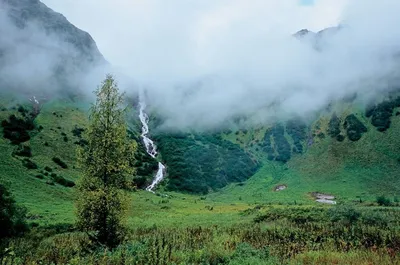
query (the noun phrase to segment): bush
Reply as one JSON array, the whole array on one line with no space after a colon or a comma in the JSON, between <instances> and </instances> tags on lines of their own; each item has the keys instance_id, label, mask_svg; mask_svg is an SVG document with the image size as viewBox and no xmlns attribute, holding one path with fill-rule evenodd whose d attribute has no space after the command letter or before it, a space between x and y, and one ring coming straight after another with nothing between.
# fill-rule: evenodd
<instances>
[{"instance_id":1,"label":"bush","mask_svg":"<svg viewBox=\"0 0 400 265\"><path fill-rule=\"evenodd\" d=\"M285 136L285 129L282 125L278 124L268 130L267 131L264 137L264 150L267 154L269 160L274 160L278 161L285 162L289 161L291 157L291 151L292 153L291 147ZM292 136L299 140L297 142L296 152L302 151L302 145L299 139L303 138L302 137L301 130L301 126L298 126L296 122L294 122L291 125L290 123ZM271 138L273 138L275 144L276 145L272 146Z\"/></svg>"},{"instance_id":2,"label":"bush","mask_svg":"<svg viewBox=\"0 0 400 265\"><path fill-rule=\"evenodd\" d=\"M343 142L345 138L345 136L341 134L340 134L336 136L336 140L340 142Z\"/></svg>"},{"instance_id":3,"label":"bush","mask_svg":"<svg viewBox=\"0 0 400 265\"><path fill-rule=\"evenodd\" d=\"M339 221L344 223L345 224L349 225L353 224L357 222L361 216L361 213L354 208L350 206L344 205L339 205L341 206L336 206L328 210L328 217L330 218L331 222L337 222Z\"/></svg>"},{"instance_id":4,"label":"bush","mask_svg":"<svg viewBox=\"0 0 400 265\"><path fill-rule=\"evenodd\" d=\"M172 190L177 190L201 194L205 194L212 190L216 190L221 188L232 182L241 182L247 179L254 174L258 167L258 163L249 156L240 146L226 140L222 139L220 135L203 133L205 134L169 134L155 135L159 150L163 155L163 159L168 166L169 180L167 183L167 189Z\"/></svg>"},{"instance_id":5,"label":"bush","mask_svg":"<svg viewBox=\"0 0 400 265\"><path fill-rule=\"evenodd\" d=\"M4 186L0 184L0 228L1 226L0 233L0 243L4 239L9 237L19 235L25 232L28 228L26 221L26 209L21 207L17 205L14 199L8 190Z\"/></svg>"},{"instance_id":6,"label":"bush","mask_svg":"<svg viewBox=\"0 0 400 265\"><path fill-rule=\"evenodd\" d=\"M56 175L58 174L53 173L52 175L51 173L51 176L54 181L55 182L65 187L74 187L75 185L75 183L73 181L65 179L64 177L60 176Z\"/></svg>"},{"instance_id":7,"label":"bush","mask_svg":"<svg viewBox=\"0 0 400 265\"><path fill-rule=\"evenodd\" d=\"M61 167L61 168L66 169L68 168L67 164L61 160L61 159L57 157L54 157L52 158L53 162L54 162Z\"/></svg>"},{"instance_id":8,"label":"bush","mask_svg":"<svg viewBox=\"0 0 400 265\"><path fill-rule=\"evenodd\" d=\"M30 146L20 145L19 145L17 149L13 154L17 156L28 157L32 157L31 149Z\"/></svg>"},{"instance_id":9,"label":"bush","mask_svg":"<svg viewBox=\"0 0 400 265\"><path fill-rule=\"evenodd\" d=\"M288 121L286 125L286 129L287 133L291 136L294 142L294 147L295 145L293 152L298 153L302 153L303 151L303 142L306 140L307 134L306 130L307 128L306 124L300 119L293 119Z\"/></svg>"},{"instance_id":10,"label":"bush","mask_svg":"<svg viewBox=\"0 0 400 265\"><path fill-rule=\"evenodd\" d=\"M367 129L365 125L353 114L347 116L344 123L344 127L347 131L347 135L350 140L353 141L357 141L361 138L363 133L367 132Z\"/></svg>"},{"instance_id":11,"label":"bush","mask_svg":"<svg viewBox=\"0 0 400 265\"><path fill-rule=\"evenodd\" d=\"M265 247L260 249L257 249L247 243L239 243L236 248L235 251L231 257L229 264L233 265L252 264L277 264L277 260L271 258L270 255L268 248Z\"/></svg>"},{"instance_id":12,"label":"bush","mask_svg":"<svg viewBox=\"0 0 400 265\"><path fill-rule=\"evenodd\" d=\"M377 205L384 206L390 206L391 204L391 202L389 198L386 198L386 197L382 195L382 196L377 197L376 202L379 204Z\"/></svg>"},{"instance_id":13,"label":"bush","mask_svg":"<svg viewBox=\"0 0 400 265\"><path fill-rule=\"evenodd\" d=\"M389 127L390 129L391 121L391 116L392 118L394 108L399 107L400 107L400 97L398 97L393 99L385 101L375 106L371 106L367 107L366 114L367 117L371 117L371 122L373 126L377 127L378 131L382 131L380 132L386 131Z\"/></svg>"},{"instance_id":14,"label":"bush","mask_svg":"<svg viewBox=\"0 0 400 265\"><path fill-rule=\"evenodd\" d=\"M50 180L48 180L47 179L46 184L53 186L55 185L54 181Z\"/></svg>"},{"instance_id":15,"label":"bush","mask_svg":"<svg viewBox=\"0 0 400 265\"><path fill-rule=\"evenodd\" d=\"M366 212L368 213L363 213L362 218L362 222L367 225L374 226L385 227L387 226L389 222L387 216L380 212Z\"/></svg>"},{"instance_id":16,"label":"bush","mask_svg":"<svg viewBox=\"0 0 400 265\"><path fill-rule=\"evenodd\" d=\"M54 170L48 166L47 166L43 169L48 172L52 172Z\"/></svg>"},{"instance_id":17,"label":"bush","mask_svg":"<svg viewBox=\"0 0 400 265\"><path fill-rule=\"evenodd\" d=\"M75 127L72 131L73 135L76 137L80 138L82 137L82 133L86 130L84 128L80 128L75 125Z\"/></svg>"},{"instance_id":18,"label":"bush","mask_svg":"<svg viewBox=\"0 0 400 265\"><path fill-rule=\"evenodd\" d=\"M17 145L23 142L30 140L30 138L29 131L33 130L35 127L32 119L28 118L21 119L16 117L15 115L11 115L8 120L3 120L1 124L3 128L3 134L4 138L11 140L11 143Z\"/></svg>"},{"instance_id":19,"label":"bush","mask_svg":"<svg viewBox=\"0 0 400 265\"><path fill-rule=\"evenodd\" d=\"M26 167L28 169L38 169L38 165L29 159L24 159L22 162L24 167Z\"/></svg>"},{"instance_id":20,"label":"bush","mask_svg":"<svg viewBox=\"0 0 400 265\"><path fill-rule=\"evenodd\" d=\"M78 140L80 141L76 141L73 143L82 147L84 147L88 145L88 141L83 139Z\"/></svg>"},{"instance_id":21,"label":"bush","mask_svg":"<svg viewBox=\"0 0 400 265\"><path fill-rule=\"evenodd\" d=\"M336 138L337 140L338 134L339 136L341 132L340 128L340 124L341 122L336 113L333 113L333 114L329 122L328 129L328 133L332 138Z\"/></svg>"}]
</instances>

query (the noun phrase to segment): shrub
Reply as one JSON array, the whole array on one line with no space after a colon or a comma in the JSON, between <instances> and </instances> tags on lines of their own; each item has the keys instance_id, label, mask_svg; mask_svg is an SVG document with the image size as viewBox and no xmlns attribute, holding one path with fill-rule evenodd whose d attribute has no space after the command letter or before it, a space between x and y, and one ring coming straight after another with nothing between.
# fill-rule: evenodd
<instances>
[{"instance_id":1,"label":"shrub","mask_svg":"<svg viewBox=\"0 0 400 265\"><path fill-rule=\"evenodd\" d=\"M345 138L345 136L341 134L340 134L336 136L336 140L340 142L343 142Z\"/></svg>"},{"instance_id":2,"label":"shrub","mask_svg":"<svg viewBox=\"0 0 400 265\"><path fill-rule=\"evenodd\" d=\"M44 179L44 176L41 174L37 174L39 175L35 175L35 178L42 179Z\"/></svg>"},{"instance_id":3,"label":"shrub","mask_svg":"<svg viewBox=\"0 0 400 265\"><path fill-rule=\"evenodd\" d=\"M26 114L28 112L23 106L19 106L17 110L19 112L23 114Z\"/></svg>"},{"instance_id":4,"label":"shrub","mask_svg":"<svg viewBox=\"0 0 400 265\"><path fill-rule=\"evenodd\" d=\"M88 145L88 141L83 139L78 140L80 141L76 141L73 143L82 147L87 146Z\"/></svg>"},{"instance_id":5,"label":"shrub","mask_svg":"<svg viewBox=\"0 0 400 265\"><path fill-rule=\"evenodd\" d=\"M339 221L349 225L353 224L358 221L361 216L361 213L354 208L350 206L344 205L340 205L342 206L337 206L332 208L328 210L328 217L330 218L331 222L337 222Z\"/></svg>"},{"instance_id":6,"label":"shrub","mask_svg":"<svg viewBox=\"0 0 400 265\"><path fill-rule=\"evenodd\" d=\"M8 120L3 120L1 124L3 128L3 134L4 138L8 139L12 142L10 143L17 145L23 142L30 140L30 138L29 131L33 130L35 128L34 125L33 120L28 118L21 119L16 117L15 115L11 115Z\"/></svg>"},{"instance_id":7,"label":"shrub","mask_svg":"<svg viewBox=\"0 0 400 265\"><path fill-rule=\"evenodd\" d=\"M347 116L344 123L344 127L347 131L347 135L350 140L353 141L357 141L361 138L363 133L367 132L367 128L366 127L354 114L351 114Z\"/></svg>"},{"instance_id":8,"label":"shrub","mask_svg":"<svg viewBox=\"0 0 400 265\"><path fill-rule=\"evenodd\" d=\"M75 185L75 183L73 181L66 179L63 177L53 173L52 175L51 173L51 176L54 181L55 182L65 187L74 187Z\"/></svg>"},{"instance_id":9,"label":"shrub","mask_svg":"<svg viewBox=\"0 0 400 265\"><path fill-rule=\"evenodd\" d=\"M47 179L46 184L53 186L55 185L54 181L50 180L48 180Z\"/></svg>"},{"instance_id":10,"label":"shrub","mask_svg":"<svg viewBox=\"0 0 400 265\"><path fill-rule=\"evenodd\" d=\"M24 166L28 169L38 169L38 165L29 159L25 158L27 159L25 159L22 161L23 165Z\"/></svg>"},{"instance_id":11,"label":"shrub","mask_svg":"<svg viewBox=\"0 0 400 265\"><path fill-rule=\"evenodd\" d=\"M167 184L167 189L172 190L177 190L201 194L205 194L212 190L216 190L225 186L230 183L244 181L254 174L258 167L257 162L247 153L237 145L223 139L219 135L211 134L196 134L192 135L186 134L175 135L169 134L168 135L163 134L154 136L158 144L159 151L164 154L163 159L168 166L168 170L170 178Z\"/></svg>"},{"instance_id":12,"label":"shrub","mask_svg":"<svg viewBox=\"0 0 400 265\"><path fill-rule=\"evenodd\" d=\"M367 225L374 226L385 227L388 225L389 221L387 217L383 213L379 212L366 212L368 213L363 213L362 218L362 222Z\"/></svg>"},{"instance_id":13,"label":"shrub","mask_svg":"<svg viewBox=\"0 0 400 265\"><path fill-rule=\"evenodd\" d=\"M68 168L67 164L61 160L61 159L57 157L54 157L52 158L53 162L54 162L60 166L61 168L66 169Z\"/></svg>"},{"instance_id":14,"label":"shrub","mask_svg":"<svg viewBox=\"0 0 400 265\"><path fill-rule=\"evenodd\" d=\"M17 149L13 154L17 156L28 157L32 157L31 149L30 146L23 145L19 145Z\"/></svg>"},{"instance_id":15,"label":"shrub","mask_svg":"<svg viewBox=\"0 0 400 265\"><path fill-rule=\"evenodd\" d=\"M47 165L44 169L46 171L51 172L54 170L48 166Z\"/></svg>"},{"instance_id":16,"label":"shrub","mask_svg":"<svg viewBox=\"0 0 400 265\"><path fill-rule=\"evenodd\" d=\"M28 228L26 221L26 209L16 205L16 203L10 192L2 185L0 183L0 228L1 226L0 233L0 242L3 242L3 239L13 236L23 234Z\"/></svg>"},{"instance_id":17,"label":"shrub","mask_svg":"<svg viewBox=\"0 0 400 265\"><path fill-rule=\"evenodd\" d=\"M268 248L265 247L260 249L257 249L247 243L239 243L236 248L235 251L231 257L229 264L235 265L248 264L276 264L277 260L271 258L270 255Z\"/></svg>"},{"instance_id":18,"label":"shrub","mask_svg":"<svg viewBox=\"0 0 400 265\"><path fill-rule=\"evenodd\" d=\"M283 126L278 124L273 128L272 132L275 145L275 149L278 153L278 154L275 158L276 161L280 161L285 163L290 160L291 156L291 147L284 134L285 130Z\"/></svg>"},{"instance_id":19,"label":"shrub","mask_svg":"<svg viewBox=\"0 0 400 265\"><path fill-rule=\"evenodd\" d=\"M336 138L337 140L337 136L341 133L340 128L340 124L341 122L336 113L333 113L331 118L329 122L328 129L328 133L332 138Z\"/></svg>"},{"instance_id":20,"label":"shrub","mask_svg":"<svg viewBox=\"0 0 400 265\"><path fill-rule=\"evenodd\" d=\"M371 106L367 107L366 114L367 117L371 117L371 122L373 126L377 127L378 131L382 131L380 132L386 131L389 127L390 129L391 122L391 118L393 114L393 111L395 107L400 107L400 97L398 97L393 99L385 101L375 106Z\"/></svg>"},{"instance_id":21,"label":"shrub","mask_svg":"<svg viewBox=\"0 0 400 265\"><path fill-rule=\"evenodd\" d=\"M86 130L84 128L80 128L75 125L75 127L72 131L73 135L76 137L80 138L82 137L82 133Z\"/></svg>"},{"instance_id":22,"label":"shrub","mask_svg":"<svg viewBox=\"0 0 400 265\"><path fill-rule=\"evenodd\" d=\"M302 153L303 151L303 143L306 139L307 135L306 131L307 127L305 123L300 119L291 119L293 120L289 120L286 124L286 129L287 133L291 136L294 142L294 145L293 152L298 153Z\"/></svg>"},{"instance_id":23,"label":"shrub","mask_svg":"<svg viewBox=\"0 0 400 265\"><path fill-rule=\"evenodd\" d=\"M386 198L386 197L382 195L382 196L377 197L376 202L379 204L377 205L384 206L390 206L391 204L391 202L389 198Z\"/></svg>"}]
</instances>

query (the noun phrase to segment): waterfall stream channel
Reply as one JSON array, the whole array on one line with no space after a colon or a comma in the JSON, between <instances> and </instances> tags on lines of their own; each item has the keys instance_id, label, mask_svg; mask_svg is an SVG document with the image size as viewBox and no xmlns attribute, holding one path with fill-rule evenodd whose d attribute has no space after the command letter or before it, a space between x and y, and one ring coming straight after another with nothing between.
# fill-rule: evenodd
<instances>
[{"instance_id":1,"label":"waterfall stream channel","mask_svg":"<svg viewBox=\"0 0 400 265\"><path fill-rule=\"evenodd\" d=\"M156 146L153 140L152 140L148 137L149 131L149 127L148 123L149 121L149 117L146 113L145 111L146 107L146 104L142 96L139 102L139 117L142 124L142 129L141 136L143 140L146 150L146 151L151 157L156 158L158 153L156 149ZM154 188L163 180L165 172L165 166L160 162L158 162L158 170L152 182L146 189L147 191L154 192Z\"/></svg>"}]
</instances>

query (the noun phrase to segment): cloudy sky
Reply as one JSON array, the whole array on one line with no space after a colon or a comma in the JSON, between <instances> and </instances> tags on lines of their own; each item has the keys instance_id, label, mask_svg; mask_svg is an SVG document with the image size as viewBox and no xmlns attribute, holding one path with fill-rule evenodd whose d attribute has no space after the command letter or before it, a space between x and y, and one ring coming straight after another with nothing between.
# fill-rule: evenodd
<instances>
[{"instance_id":1,"label":"cloudy sky","mask_svg":"<svg viewBox=\"0 0 400 265\"><path fill-rule=\"evenodd\" d=\"M202 49L206 49L211 40L230 31L241 37L245 36L248 27L253 28L253 32L248 33L256 35L278 33L288 35L304 28L317 31L327 27L337 25L349 0L200 0L61 0L42 0L45 4L64 15L75 25L89 32L93 36L102 52L109 61L115 65L127 69L143 72L148 72L147 67L154 67L148 64L149 59L149 50L153 51L153 57L162 58L162 61L169 60L169 56L185 53L188 43L196 47L199 55ZM162 42L164 49L158 48Z\"/></svg>"},{"instance_id":2,"label":"cloudy sky","mask_svg":"<svg viewBox=\"0 0 400 265\"><path fill-rule=\"evenodd\" d=\"M128 90L147 89L149 104L165 116L165 126L174 128L189 127L214 127L222 124L231 117L239 115L248 117L256 123L270 121L275 116L308 115L323 108L330 102L355 92L362 96L373 96L387 88L388 75L393 75L393 69L399 69L395 55L399 53L400 33L399 0L393 0L91 0L42 0L50 7L66 16L71 22L90 33L96 41L101 51L113 65L135 80L135 85L123 87ZM304 28L316 31L340 24L344 25L342 30L319 39L322 49L316 50L312 44L290 37L293 33Z\"/></svg>"}]
</instances>

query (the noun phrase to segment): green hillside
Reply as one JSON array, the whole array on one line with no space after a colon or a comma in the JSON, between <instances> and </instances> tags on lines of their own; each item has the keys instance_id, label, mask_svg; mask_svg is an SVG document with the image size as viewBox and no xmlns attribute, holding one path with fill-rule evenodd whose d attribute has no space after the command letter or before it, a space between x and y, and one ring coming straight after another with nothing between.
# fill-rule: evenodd
<instances>
[{"instance_id":1,"label":"green hillside","mask_svg":"<svg viewBox=\"0 0 400 265\"><path fill-rule=\"evenodd\" d=\"M324 261L341 262L357 261L364 265L378 260L384 264L390 263L388 254L370 255L359 242L372 228L381 231L370 234L380 238L386 237L395 246L398 223L399 171L398 139L397 133L400 129L400 117L396 115L397 107L393 108L389 126L376 128L361 108L349 104L344 108L326 111L312 121L293 120L275 125L221 133L155 134L162 160L167 165L167 177L155 194L141 190L130 192L130 205L128 227L132 230L124 252L141 244L140 254L127 254L133 261L151 264L160 259L180 261L184 264L209 262L215 259L227 264L236 260L241 264L285 264L288 260L275 257L292 257L301 264L310 259L321 265ZM90 102L75 98L55 98L44 101L39 106L26 99L3 94L0 104L0 117L2 124L0 142L0 180L13 194L18 204L28 209L28 223L37 229L24 239L24 243L12 242L18 256L28 255L24 249L30 249L32 260L51 260L49 249L58 253L57 260L72 258L88 264L100 256L92 256L90 261L86 259L87 253L75 254L76 241L85 242L74 230L75 214L74 210L75 184L81 173L76 163L76 147L85 144L84 134ZM345 220L352 210L357 217L354 226L361 231L353 233L351 253L347 255L339 254L340 246L328 244L303 243L302 236L308 240L317 234L335 242L348 241L347 229L341 230L347 221L331 226L331 220ZM148 156L141 145L136 156L136 173L132 178L133 184L140 189L149 184L156 170L157 161ZM131 138L140 141L140 124L134 107L128 118ZM339 205L334 207L317 203L313 195L317 192L334 196ZM381 208L375 198L382 195L391 202L391 207ZM282 242L279 238L294 232L300 241ZM272 256L264 256L262 249L266 244ZM64 243L61 253L52 248ZM192 242L198 233L202 236L196 244ZM113 251L106 260L119 257ZM301 225L304 220L313 224L308 227ZM335 230L345 231L337 238ZM276 191L277 186L285 186L284 190ZM236 246L227 249L228 241ZM172 233L181 239L170 238ZM173 248L169 257L167 248ZM169 239L168 243L157 243ZM186 178L179 186L182 177Z\"/></svg>"},{"instance_id":2,"label":"green hillside","mask_svg":"<svg viewBox=\"0 0 400 265\"><path fill-rule=\"evenodd\" d=\"M366 203L373 203L377 196L384 195L392 200L400 195L400 181L398 177L400 166L398 149L400 141L396 134L400 129L400 116L396 116L397 109L392 109L391 126L383 132L376 129L360 110L354 111L352 106L348 105L346 109L338 116L340 135L347 135L344 125L346 119L352 112L367 129L357 141L350 140L348 135L342 142L331 136L333 111L324 113L310 125L303 123L296 127L292 121L277 129L271 128L252 129L223 133L221 138L218 134L202 135L193 134L180 136L169 135L155 136L159 142L163 160L167 165L169 175L164 182L164 193L170 190L207 193L207 185L215 190L207 195L207 200L228 206L233 203L240 205L267 203L290 204L315 204L311 193L318 192L334 195L338 202L359 201ZM60 221L73 222L73 214L74 182L78 180L80 172L76 165L76 147L84 142L81 134L84 130L87 119L86 114L90 104L69 99L53 99L45 102L41 107L40 113L34 118L35 129L28 131L30 139L19 144L14 144L8 139L0 138L1 151L0 180L8 185L18 201L28 208L33 220L43 223ZM24 112L32 112L34 107L30 101L8 96L2 96L0 119L9 121L12 114L19 119L24 119ZM141 147L136 162L137 173L133 180L138 188L144 188L151 180L156 169L156 161L145 154ZM135 117L130 117L133 138L139 140L139 124ZM200 197L186 194L182 196L194 199L190 201L204 202ZM30 149L30 155L19 154L26 147ZM286 190L274 191L278 185L286 185ZM297 128L297 134L288 129L288 124L293 128ZM64 168L54 161L58 159L65 164ZM214 151L219 158L207 156ZM288 157L287 161L270 161L279 160L284 156ZM261 167L251 176L257 164ZM192 171L191 166L203 173ZM132 195L142 197L141 192ZM277 144L285 140L288 144ZM184 186L191 185L192 191ZM198 157L190 155L197 152ZM229 164L218 164L222 161ZM202 161L201 154L206 160ZM289 152L289 156L283 152Z\"/></svg>"}]
</instances>

